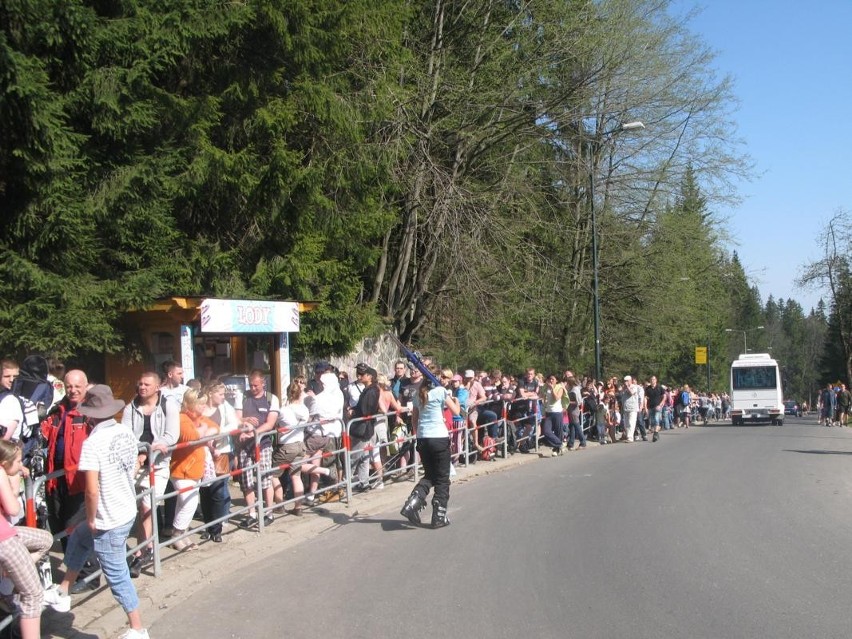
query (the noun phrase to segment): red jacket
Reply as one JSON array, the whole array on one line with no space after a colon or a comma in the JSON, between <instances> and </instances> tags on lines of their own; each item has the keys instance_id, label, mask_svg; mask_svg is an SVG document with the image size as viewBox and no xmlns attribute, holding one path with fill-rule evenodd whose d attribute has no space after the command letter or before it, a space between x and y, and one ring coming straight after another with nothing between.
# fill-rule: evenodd
<instances>
[{"instance_id":1,"label":"red jacket","mask_svg":"<svg viewBox=\"0 0 852 639\"><path fill-rule=\"evenodd\" d=\"M46 418L42 421L40 426L42 434L47 441L48 452L47 459L47 473L55 472L55 452L60 426L64 423L65 452L63 465L66 472L66 480L69 495L79 494L85 492L85 475L76 473L83 444L93 428L86 417L80 414L75 408L71 408L67 398L63 398L51 411ZM53 492L57 484L56 479L49 479L46 488L48 492Z\"/></svg>"}]
</instances>

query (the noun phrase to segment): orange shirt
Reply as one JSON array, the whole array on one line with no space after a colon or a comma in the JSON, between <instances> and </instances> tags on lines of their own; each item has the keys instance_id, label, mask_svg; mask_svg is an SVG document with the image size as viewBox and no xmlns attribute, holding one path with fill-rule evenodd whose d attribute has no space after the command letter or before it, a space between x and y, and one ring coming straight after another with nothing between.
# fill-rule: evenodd
<instances>
[{"instance_id":1,"label":"orange shirt","mask_svg":"<svg viewBox=\"0 0 852 639\"><path fill-rule=\"evenodd\" d=\"M172 453L170 468L171 477L175 479L185 479L200 480L204 473L206 445L201 444L176 450ZM203 424L209 427L205 436L216 434L219 430L215 423L207 417L181 412L180 417L180 432L178 443L193 441L200 439L198 427Z\"/></svg>"}]
</instances>

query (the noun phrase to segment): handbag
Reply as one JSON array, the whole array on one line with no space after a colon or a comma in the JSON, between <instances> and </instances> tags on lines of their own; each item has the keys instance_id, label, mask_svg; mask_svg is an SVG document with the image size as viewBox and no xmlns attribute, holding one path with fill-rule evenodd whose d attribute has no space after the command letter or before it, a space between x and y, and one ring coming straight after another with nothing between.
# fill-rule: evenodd
<instances>
[{"instance_id":1,"label":"handbag","mask_svg":"<svg viewBox=\"0 0 852 639\"><path fill-rule=\"evenodd\" d=\"M231 471L230 466L230 458L227 453L223 453L217 457L214 457L214 462L215 472L217 476L229 475Z\"/></svg>"}]
</instances>

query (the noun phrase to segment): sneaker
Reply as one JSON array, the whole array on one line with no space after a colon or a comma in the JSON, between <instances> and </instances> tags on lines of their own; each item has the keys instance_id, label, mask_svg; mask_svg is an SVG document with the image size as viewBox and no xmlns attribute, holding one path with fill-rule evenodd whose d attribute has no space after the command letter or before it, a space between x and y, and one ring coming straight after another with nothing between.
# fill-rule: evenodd
<instances>
[{"instance_id":1,"label":"sneaker","mask_svg":"<svg viewBox=\"0 0 852 639\"><path fill-rule=\"evenodd\" d=\"M62 593L57 584L53 584L44 590L43 599L43 606L48 606L57 612L69 612L71 608L71 597L67 594Z\"/></svg>"},{"instance_id":2,"label":"sneaker","mask_svg":"<svg viewBox=\"0 0 852 639\"><path fill-rule=\"evenodd\" d=\"M120 635L119 639L149 639L149 635L147 629L141 629L137 630L130 627L124 634Z\"/></svg>"},{"instance_id":3,"label":"sneaker","mask_svg":"<svg viewBox=\"0 0 852 639\"><path fill-rule=\"evenodd\" d=\"M382 481L380 481L376 483L372 486L373 491L374 490L383 490L384 488L384 482Z\"/></svg>"},{"instance_id":4,"label":"sneaker","mask_svg":"<svg viewBox=\"0 0 852 639\"><path fill-rule=\"evenodd\" d=\"M306 494L304 497L304 502L306 506L314 506L316 503L316 498L314 494Z\"/></svg>"},{"instance_id":5,"label":"sneaker","mask_svg":"<svg viewBox=\"0 0 852 639\"><path fill-rule=\"evenodd\" d=\"M272 514L266 514L264 517L264 526L269 526L273 524L274 522L274 518Z\"/></svg>"}]
</instances>

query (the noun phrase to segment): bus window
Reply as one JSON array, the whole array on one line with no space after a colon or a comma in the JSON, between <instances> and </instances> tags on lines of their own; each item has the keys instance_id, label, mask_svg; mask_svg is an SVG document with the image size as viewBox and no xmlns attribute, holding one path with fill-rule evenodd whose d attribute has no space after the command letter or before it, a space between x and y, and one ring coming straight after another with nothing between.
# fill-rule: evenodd
<instances>
[{"instance_id":1,"label":"bus window","mask_svg":"<svg viewBox=\"0 0 852 639\"><path fill-rule=\"evenodd\" d=\"M758 367L740 367L732 368L732 386L734 390L762 390L775 389L777 386L776 367L769 367L762 366Z\"/></svg>"}]
</instances>

